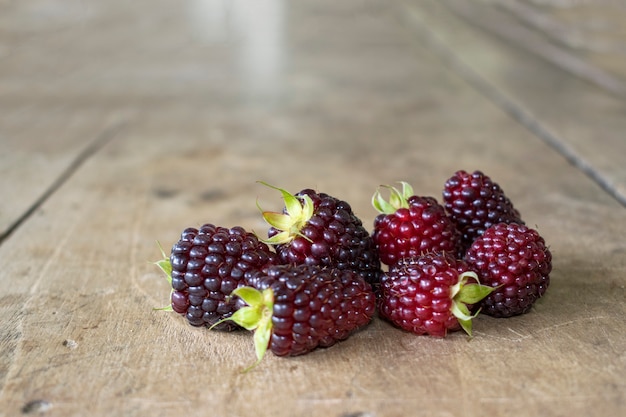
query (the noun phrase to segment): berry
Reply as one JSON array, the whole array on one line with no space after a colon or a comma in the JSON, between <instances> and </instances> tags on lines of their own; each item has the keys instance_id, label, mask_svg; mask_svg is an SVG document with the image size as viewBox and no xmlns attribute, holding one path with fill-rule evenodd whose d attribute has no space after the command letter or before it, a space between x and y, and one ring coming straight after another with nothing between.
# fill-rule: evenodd
<instances>
[{"instance_id":1,"label":"berry","mask_svg":"<svg viewBox=\"0 0 626 417\"><path fill-rule=\"evenodd\" d=\"M426 334L438 337L445 337L448 331L454 331L462 328L471 336L472 323L471 306L478 302L491 292L492 288L479 284L476 274L470 270L465 262L445 253L435 253L431 252L414 258L407 258L390 267L390 271L381 278L381 296L379 302L379 309L381 316L400 328L419 335Z\"/></svg>"},{"instance_id":2,"label":"berry","mask_svg":"<svg viewBox=\"0 0 626 417\"><path fill-rule=\"evenodd\" d=\"M353 212L349 204L332 196L309 189L305 189L294 195L282 189L262 183L281 192L286 206L282 213L263 212L263 217L270 226L266 243L274 245L279 263L297 265L301 264L312 265L355 271L371 284L376 284L379 280L382 272L377 250L368 230L364 228L362 222Z\"/></svg>"},{"instance_id":3,"label":"berry","mask_svg":"<svg viewBox=\"0 0 626 417\"><path fill-rule=\"evenodd\" d=\"M485 229L497 223L515 223L524 224L519 212L505 194L500 186L480 171L475 171L471 174L461 169L446 181L443 192L444 205L447 212L461 232L463 249L466 250L476 238L482 235Z\"/></svg>"},{"instance_id":4,"label":"berry","mask_svg":"<svg viewBox=\"0 0 626 417\"><path fill-rule=\"evenodd\" d=\"M482 312L495 317L508 317L528 312L537 299L544 295L549 285L550 280L549 275L552 268L552 256L543 239L537 231L524 225L500 223L489 227L480 238L476 239L466 253L465 259L472 270L474 270L485 284L495 288L493 292L482 301Z\"/></svg>"},{"instance_id":5,"label":"berry","mask_svg":"<svg viewBox=\"0 0 626 417\"><path fill-rule=\"evenodd\" d=\"M381 213L374 219L374 230L372 236L377 248L381 260L384 264L392 265L404 258L413 257L432 251L447 251L455 254L459 251L460 235L451 219L447 217L443 206L439 204L435 198L414 195L412 187L405 182L401 182L402 186L402 192L391 186L383 186L389 189L390 195L389 201L385 201L378 189L373 197L372 202L375 209Z\"/></svg>"},{"instance_id":6,"label":"berry","mask_svg":"<svg viewBox=\"0 0 626 417\"><path fill-rule=\"evenodd\" d=\"M253 366L260 362L268 347L276 356L293 356L307 353L319 347L328 347L346 338L357 329L369 323L375 311L376 300L370 284L354 271L325 268L315 265L279 265L270 267L265 271L255 271L249 279L251 286L237 288L232 294L244 300L247 305L236 312L226 320L233 321L249 330L254 330L254 341L258 360Z\"/></svg>"},{"instance_id":7,"label":"berry","mask_svg":"<svg viewBox=\"0 0 626 417\"><path fill-rule=\"evenodd\" d=\"M232 291L246 283L245 278L246 274L265 267L274 262L275 254L253 234L240 227L227 228L205 223L200 229L188 228L183 231L179 241L173 245L169 259L157 263L167 274L172 287L171 306L174 311L185 316L190 324L196 326L211 326L234 313L244 303L228 298ZM238 327L230 322L223 322L217 328L223 330L234 330Z\"/></svg>"}]
</instances>

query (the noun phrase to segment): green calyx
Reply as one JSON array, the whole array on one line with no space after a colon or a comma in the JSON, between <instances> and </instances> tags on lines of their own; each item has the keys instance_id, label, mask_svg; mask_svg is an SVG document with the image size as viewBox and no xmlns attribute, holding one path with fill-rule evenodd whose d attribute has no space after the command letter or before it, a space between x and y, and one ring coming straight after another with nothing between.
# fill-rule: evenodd
<instances>
[{"instance_id":1,"label":"green calyx","mask_svg":"<svg viewBox=\"0 0 626 417\"><path fill-rule=\"evenodd\" d=\"M288 243L298 236L303 236L300 232L313 215L314 209L314 204L310 197L306 195L301 197L297 197L285 190L268 184L259 180L259 183L281 192L285 205L285 209L286 213L263 211L260 206L259 208L265 221L271 226L280 231L279 233L267 239L260 239L265 243L274 245Z\"/></svg>"},{"instance_id":2,"label":"green calyx","mask_svg":"<svg viewBox=\"0 0 626 417\"><path fill-rule=\"evenodd\" d=\"M169 284L171 285L172 279L171 277L172 269L171 263L169 257L165 253L160 243L161 242L156 241L162 256L162 259L153 263L155 265L164 273ZM167 306L159 308L155 308L155 310L168 311L173 311L171 303Z\"/></svg>"},{"instance_id":3,"label":"green calyx","mask_svg":"<svg viewBox=\"0 0 626 417\"><path fill-rule=\"evenodd\" d=\"M254 330L254 343L257 361L243 371L246 372L253 368L260 363L268 348L272 332L272 320L274 301L274 294L272 289L268 288L261 292L251 287L242 286L235 289L230 295L240 297L247 305L237 310L233 315L214 324L210 329L225 321L231 321L248 330Z\"/></svg>"},{"instance_id":4,"label":"green calyx","mask_svg":"<svg viewBox=\"0 0 626 417\"><path fill-rule=\"evenodd\" d=\"M395 187L387 185L382 185L377 189L372 198L372 205L379 213L386 214L392 214L401 208L409 208L408 199L414 195L413 188L407 182L401 181L402 189L401 191ZM380 192L380 188L384 188L388 189L390 193L389 200L385 200Z\"/></svg>"},{"instance_id":5,"label":"green calyx","mask_svg":"<svg viewBox=\"0 0 626 417\"><path fill-rule=\"evenodd\" d=\"M490 294L495 288L488 286L480 285L477 274L470 271L462 273L459 277L459 282L451 288L451 295L453 302L451 309L452 314L458 319L459 323L465 332L472 337L472 319L479 314L480 310L472 315L467 305L476 304ZM469 283L470 279L474 282Z\"/></svg>"}]
</instances>

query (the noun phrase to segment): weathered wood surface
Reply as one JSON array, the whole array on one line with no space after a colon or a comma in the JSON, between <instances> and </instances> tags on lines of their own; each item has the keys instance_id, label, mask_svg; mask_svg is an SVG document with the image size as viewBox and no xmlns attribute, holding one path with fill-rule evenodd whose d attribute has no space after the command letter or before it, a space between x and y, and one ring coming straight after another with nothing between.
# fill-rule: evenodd
<instances>
[{"instance_id":1,"label":"weathered wood surface","mask_svg":"<svg viewBox=\"0 0 626 417\"><path fill-rule=\"evenodd\" d=\"M30 215L48 195L52 194L65 179L73 174L84 160L103 144L114 136L116 131L122 126L123 120L114 115L82 109L60 110L46 104L23 104L11 96L0 98L0 188L3 197L0 212L0 240L4 239Z\"/></svg>"},{"instance_id":2,"label":"weathered wood surface","mask_svg":"<svg viewBox=\"0 0 626 417\"><path fill-rule=\"evenodd\" d=\"M626 171L623 166L626 153L626 70L626 51L622 49L626 43L626 7L614 3L591 6L585 2L557 2L561 7L542 7L518 0L504 0L491 3L445 0L407 3L407 19L433 52L445 59L458 73L486 97L493 101L542 139L626 205ZM578 40L573 48L574 38Z\"/></svg>"},{"instance_id":3,"label":"weathered wood surface","mask_svg":"<svg viewBox=\"0 0 626 417\"><path fill-rule=\"evenodd\" d=\"M193 1L182 3L169 0L118 2L0 2L1 169L12 180L0 182L4 223L25 217L0 246L0 416L42 413L47 416L121 415L138 416L410 416L562 416L579 415L622 416L626 411L625 355L626 211L614 196L561 154L468 76L468 67L498 93L520 106L586 161L597 178L623 179L621 129L626 113L622 99L600 87L581 82L541 58L512 49L452 11L433 2L281 1ZM167 303L168 285L150 261L158 259L157 239L167 248L184 228L206 222L264 230L255 202L280 209L279 197L255 182L261 179L295 191L310 186L348 200L367 225L376 215L368 200L378 184L408 179L421 194L438 196L445 179L458 169L482 169L500 183L531 225L537 225L555 255L551 288L528 315L504 320L479 316L472 341L457 332L443 340L406 334L377 319L342 344L294 359L269 356L251 373L240 372L254 357L249 333L224 334L190 327L176 314L152 310ZM574 96L596 104L570 114ZM521 73L501 77L502 67L517 68ZM591 139L597 127L603 134Z\"/></svg>"}]
</instances>

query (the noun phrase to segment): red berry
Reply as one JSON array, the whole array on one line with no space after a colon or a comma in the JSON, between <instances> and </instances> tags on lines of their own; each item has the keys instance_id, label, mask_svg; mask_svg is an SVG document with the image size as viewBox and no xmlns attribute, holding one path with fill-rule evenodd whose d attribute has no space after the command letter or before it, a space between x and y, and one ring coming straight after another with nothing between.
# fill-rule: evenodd
<instances>
[{"instance_id":1,"label":"red berry","mask_svg":"<svg viewBox=\"0 0 626 417\"><path fill-rule=\"evenodd\" d=\"M322 266L355 271L370 283L375 284L379 281L382 271L376 248L368 230L363 227L362 222L353 212L351 206L346 202L324 193L319 193L310 189L305 189L294 195L282 189L269 186L281 192L285 203L283 213L263 212L263 217L271 227L268 233L269 237L265 242L274 245L279 263L297 265L301 264Z\"/></svg>"},{"instance_id":2,"label":"red berry","mask_svg":"<svg viewBox=\"0 0 626 417\"><path fill-rule=\"evenodd\" d=\"M374 195L372 202L374 206L380 213L374 221L374 230L372 236L377 248L381 260L384 264L392 265L404 258L413 257L429 252L444 251L456 254L459 250L460 236L453 223L447 216L443 207L435 198L414 195L413 190L409 184L402 182L402 192L391 186L384 186L390 190L389 202L385 201L378 190Z\"/></svg>"},{"instance_id":3,"label":"red berry","mask_svg":"<svg viewBox=\"0 0 626 417\"><path fill-rule=\"evenodd\" d=\"M515 223L524 224L519 212L513 205L500 186L489 177L478 170L471 173L461 170L446 181L443 192L444 205L447 212L456 225L457 229L461 232L463 249L466 250L476 238L482 235L485 229L497 223Z\"/></svg>"},{"instance_id":4,"label":"red berry","mask_svg":"<svg viewBox=\"0 0 626 417\"><path fill-rule=\"evenodd\" d=\"M476 272L484 284L495 288L494 292L483 300L481 312L496 317L508 317L528 312L537 299L544 295L549 285L552 266L552 256L543 239L537 231L524 225L500 223L487 228L481 237L477 238L466 253L465 259L472 270Z\"/></svg>"},{"instance_id":5,"label":"red berry","mask_svg":"<svg viewBox=\"0 0 626 417\"><path fill-rule=\"evenodd\" d=\"M478 284L475 273L471 272L465 262L448 254L432 252L418 257L404 259L392 266L387 274L383 275L381 282L381 296L379 302L379 309L381 316L400 328L419 335L426 334L438 337L445 337L448 331L454 331L462 328L471 335L471 320L474 316L470 314L469 307L484 298L493 289Z\"/></svg>"},{"instance_id":6,"label":"red berry","mask_svg":"<svg viewBox=\"0 0 626 417\"><path fill-rule=\"evenodd\" d=\"M370 284L354 271L325 268L315 265L278 265L251 274L248 280L251 286L239 288L232 293L245 301L248 306L242 308L228 319L250 330L254 330L255 346L259 362L268 347L277 356L293 356L307 353L319 347L327 347L347 338L355 330L369 323L375 311L376 300Z\"/></svg>"},{"instance_id":7,"label":"red berry","mask_svg":"<svg viewBox=\"0 0 626 417\"><path fill-rule=\"evenodd\" d=\"M241 286L246 284L245 275L255 270L263 268L274 262L275 255L265 243L260 242L254 234L247 232L241 227L226 228L205 223L200 229L190 228L184 230L179 241L173 245L169 259L157 263L167 273L172 286L171 305L174 311L185 316L189 323L195 326L211 326L230 315L244 304L228 298L232 291ZM217 327L224 330L233 330L237 327L232 322L224 322Z\"/></svg>"}]
</instances>

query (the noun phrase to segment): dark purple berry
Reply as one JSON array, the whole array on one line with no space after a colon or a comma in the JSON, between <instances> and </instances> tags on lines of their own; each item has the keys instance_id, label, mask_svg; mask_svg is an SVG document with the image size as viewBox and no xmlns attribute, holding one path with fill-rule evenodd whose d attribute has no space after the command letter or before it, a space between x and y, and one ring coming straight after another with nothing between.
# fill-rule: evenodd
<instances>
[{"instance_id":1,"label":"dark purple berry","mask_svg":"<svg viewBox=\"0 0 626 417\"><path fill-rule=\"evenodd\" d=\"M481 305L481 312L496 317L508 317L528 312L536 301L545 294L550 282L550 274L552 267L552 256L543 239L537 231L524 225L499 223L485 230L481 237L477 238L468 250L465 257L469 267L477 273L482 283L495 288L494 292L484 299Z\"/></svg>"},{"instance_id":2,"label":"dark purple berry","mask_svg":"<svg viewBox=\"0 0 626 417\"><path fill-rule=\"evenodd\" d=\"M242 227L227 228L206 224L198 229L190 228L184 230L179 241L173 245L170 256L172 293L171 304L174 311L185 316L189 323L195 326L210 326L230 316L243 305L242 300L230 298L229 295L238 287L246 284L245 279L246 272L261 269L274 262L275 255L265 243L260 242L254 234L246 232ZM233 330L239 327L230 321L226 321L217 325L216 329Z\"/></svg>"},{"instance_id":3,"label":"dark purple berry","mask_svg":"<svg viewBox=\"0 0 626 417\"><path fill-rule=\"evenodd\" d=\"M460 170L447 180L442 194L446 211L462 235L462 244L465 251L477 237L482 235L485 230L496 223L513 223L524 224L519 212L513 205L500 186L489 177L480 171L475 171L471 174L465 171Z\"/></svg>"},{"instance_id":4,"label":"dark purple berry","mask_svg":"<svg viewBox=\"0 0 626 417\"><path fill-rule=\"evenodd\" d=\"M319 193L310 189L305 189L294 195L277 188L282 193L285 203L285 208L282 213L264 212L263 216L270 226L268 233L269 238L265 242L274 245L279 263L298 265L315 265L353 271L359 274L369 283L376 284L379 280L382 272L377 250L368 230L364 227L361 220L354 214L350 205L346 202L324 193Z\"/></svg>"}]
</instances>

